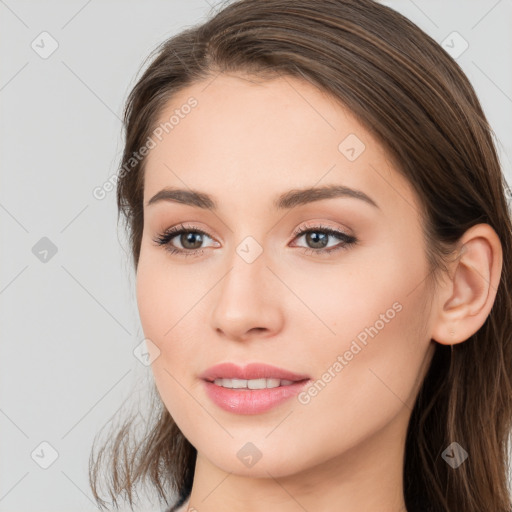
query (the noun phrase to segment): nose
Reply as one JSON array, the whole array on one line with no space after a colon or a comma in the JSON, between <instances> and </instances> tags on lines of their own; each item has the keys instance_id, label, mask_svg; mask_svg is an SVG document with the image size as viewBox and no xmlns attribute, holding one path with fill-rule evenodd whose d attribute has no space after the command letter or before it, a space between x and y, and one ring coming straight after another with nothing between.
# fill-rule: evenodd
<instances>
[{"instance_id":1,"label":"nose","mask_svg":"<svg viewBox=\"0 0 512 512\"><path fill-rule=\"evenodd\" d=\"M212 316L212 324L217 333L232 340L245 341L255 336L262 337L269 337L277 333L282 327L284 317L283 312L282 284L267 266L267 260L263 252L257 259L249 263L236 253L231 261L231 266L219 284L214 299L214 308Z\"/></svg>"}]
</instances>

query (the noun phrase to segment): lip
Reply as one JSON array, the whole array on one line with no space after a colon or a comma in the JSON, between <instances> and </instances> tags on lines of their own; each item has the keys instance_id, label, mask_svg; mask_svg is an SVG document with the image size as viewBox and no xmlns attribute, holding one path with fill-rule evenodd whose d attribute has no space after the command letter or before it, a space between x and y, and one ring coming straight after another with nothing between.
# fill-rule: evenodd
<instances>
[{"instance_id":1,"label":"lip","mask_svg":"<svg viewBox=\"0 0 512 512\"><path fill-rule=\"evenodd\" d=\"M267 411L279 405L297 395L310 380L308 375L299 374L280 368L266 364L254 363L241 367L231 363L222 363L208 369L200 375L205 387L206 394L217 406L226 411L238 414L259 414ZM293 384L273 388L255 389L224 388L213 383L216 378L237 379L246 379L273 378L294 381Z\"/></svg>"},{"instance_id":2,"label":"lip","mask_svg":"<svg viewBox=\"0 0 512 512\"><path fill-rule=\"evenodd\" d=\"M233 363L223 363L212 366L205 371L198 377L204 380L212 382L217 378L236 379L245 379L274 378L283 380L300 381L306 379L310 379L310 376L303 374L299 374L274 366L262 363L252 363L245 366L241 367Z\"/></svg>"}]
</instances>

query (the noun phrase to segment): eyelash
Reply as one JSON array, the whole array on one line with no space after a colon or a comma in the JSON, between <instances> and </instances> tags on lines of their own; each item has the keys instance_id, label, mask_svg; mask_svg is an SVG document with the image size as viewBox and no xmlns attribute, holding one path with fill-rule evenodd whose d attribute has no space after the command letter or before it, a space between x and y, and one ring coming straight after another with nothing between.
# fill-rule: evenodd
<instances>
[{"instance_id":1,"label":"eyelash","mask_svg":"<svg viewBox=\"0 0 512 512\"><path fill-rule=\"evenodd\" d=\"M346 234L342 232L322 225L311 227L304 229L297 229L293 234L294 238L298 237L311 232L321 232L339 239L342 243L340 246L328 249L313 249L306 247L300 247L306 254L323 255L327 255L342 250L346 250L358 243L358 239L353 236ZM199 249L191 250L175 248L170 245L171 240L184 233L197 233L212 238L209 234L202 230L180 224L179 225L168 229L152 240L159 246L164 246L165 250L172 254L188 257L189 256L201 256L205 249Z\"/></svg>"}]
</instances>

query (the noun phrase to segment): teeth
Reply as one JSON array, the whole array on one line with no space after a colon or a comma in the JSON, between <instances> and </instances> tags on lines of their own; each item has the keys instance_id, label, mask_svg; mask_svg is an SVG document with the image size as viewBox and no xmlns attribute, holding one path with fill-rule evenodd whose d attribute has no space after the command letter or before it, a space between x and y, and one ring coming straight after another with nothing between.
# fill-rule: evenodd
<instances>
[{"instance_id":1,"label":"teeth","mask_svg":"<svg viewBox=\"0 0 512 512\"><path fill-rule=\"evenodd\" d=\"M214 383L219 386L227 388L242 389L258 389L273 388L281 386L285 386L293 384L293 381L289 380L283 380L272 378L265 379L264 377L260 379L252 379L248 380L242 379L215 379Z\"/></svg>"}]
</instances>

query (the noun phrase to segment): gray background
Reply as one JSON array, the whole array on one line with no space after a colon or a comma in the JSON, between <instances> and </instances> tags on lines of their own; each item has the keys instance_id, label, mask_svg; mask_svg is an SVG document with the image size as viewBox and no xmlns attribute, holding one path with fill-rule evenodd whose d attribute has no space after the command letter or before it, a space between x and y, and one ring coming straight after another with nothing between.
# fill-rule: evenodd
<instances>
[{"instance_id":1,"label":"gray background","mask_svg":"<svg viewBox=\"0 0 512 512\"><path fill-rule=\"evenodd\" d=\"M116 172L122 149L121 117L123 104L143 60L156 45L179 30L205 20L215 3L204 0L170 1L86 1L48 2L0 0L0 45L1 159L0 215L1 229L0 319L2 336L0 360L0 511L96 511L87 482L87 461L93 437L128 396L141 397L151 373L132 352L143 340L135 301L134 280L125 235L116 225L115 191L98 201L91 192ZM512 130L512 0L468 1L397 0L384 2L402 12L440 43L455 30L470 44L457 59L475 86L496 136L505 174L511 182ZM45 60L30 45L45 30L58 42L58 49ZM59 456L46 470L40 466L51 462L52 450L41 442L49 443ZM51 48L48 38L39 52ZM158 510L156 501L145 510ZM455 41L455 50L463 48Z\"/></svg>"}]
</instances>

